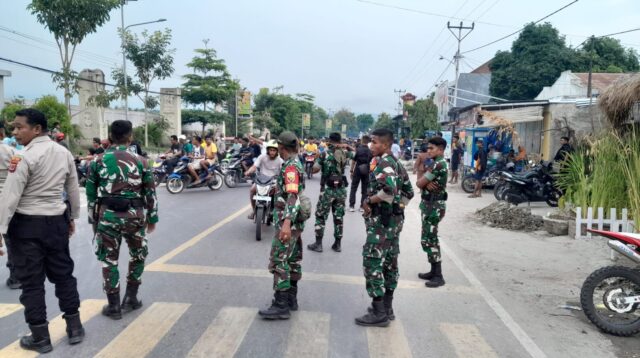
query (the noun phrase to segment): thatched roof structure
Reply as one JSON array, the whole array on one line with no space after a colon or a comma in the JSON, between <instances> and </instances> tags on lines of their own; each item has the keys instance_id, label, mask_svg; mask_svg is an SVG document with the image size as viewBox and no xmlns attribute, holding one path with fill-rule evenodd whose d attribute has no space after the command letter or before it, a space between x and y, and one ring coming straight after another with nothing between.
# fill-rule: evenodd
<instances>
[{"instance_id":1,"label":"thatched roof structure","mask_svg":"<svg viewBox=\"0 0 640 358\"><path fill-rule=\"evenodd\" d=\"M598 101L600 107L607 117L611 124L615 127L622 125L630 120L632 110L640 100L640 74L636 74L630 77L622 79L610 86L599 96Z\"/></svg>"}]
</instances>

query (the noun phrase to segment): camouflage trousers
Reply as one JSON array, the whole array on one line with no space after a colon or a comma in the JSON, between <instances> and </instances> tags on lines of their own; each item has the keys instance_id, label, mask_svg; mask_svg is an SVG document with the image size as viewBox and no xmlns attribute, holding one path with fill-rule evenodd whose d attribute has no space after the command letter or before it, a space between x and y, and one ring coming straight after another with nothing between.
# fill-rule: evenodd
<instances>
[{"instance_id":1,"label":"camouflage trousers","mask_svg":"<svg viewBox=\"0 0 640 358\"><path fill-rule=\"evenodd\" d=\"M438 226L445 214L445 209L444 205L439 205L429 204L422 202L420 206L421 212L422 227L421 234L421 245L423 249L427 254L429 263L436 263L441 261L441 253L438 234Z\"/></svg>"},{"instance_id":2,"label":"camouflage trousers","mask_svg":"<svg viewBox=\"0 0 640 358\"><path fill-rule=\"evenodd\" d=\"M98 222L94 239L95 251L98 260L102 262L103 286L104 293L113 294L120 292L118 262L121 244L124 239L129 249L129 262L127 280L127 285L137 286L141 284L141 277L144 270L145 260L148 254L147 241L145 234L144 218L132 218L124 219L118 218L106 219L103 217Z\"/></svg>"},{"instance_id":3,"label":"camouflage trousers","mask_svg":"<svg viewBox=\"0 0 640 358\"><path fill-rule=\"evenodd\" d=\"M277 230L273 240L268 268L274 277L273 286L274 291L287 291L291 286L291 281L297 281L301 279L302 273L301 263L303 256L301 235L302 231L292 230L292 236L288 241L283 242L278 239L279 231Z\"/></svg>"},{"instance_id":4,"label":"camouflage trousers","mask_svg":"<svg viewBox=\"0 0 640 358\"><path fill-rule=\"evenodd\" d=\"M385 290L395 290L397 286L399 277L398 263L399 247L399 242L398 219L394 217L390 221L389 225L386 228L381 222L381 218L378 216L365 219L367 231L366 242L363 247L363 269L366 282L366 289L369 296L373 298L380 297L384 295Z\"/></svg>"},{"instance_id":5,"label":"camouflage trousers","mask_svg":"<svg viewBox=\"0 0 640 358\"><path fill-rule=\"evenodd\" d=\"M343 219L345 214L346 192L346 188L330 188L326 187L320 194L316 210L315 231L316 238L323 238L325 229L325 224L330 212L333 212L334 232L334 238L338 240L342 239L343 233Z\"/></svg>"}]
</instances>

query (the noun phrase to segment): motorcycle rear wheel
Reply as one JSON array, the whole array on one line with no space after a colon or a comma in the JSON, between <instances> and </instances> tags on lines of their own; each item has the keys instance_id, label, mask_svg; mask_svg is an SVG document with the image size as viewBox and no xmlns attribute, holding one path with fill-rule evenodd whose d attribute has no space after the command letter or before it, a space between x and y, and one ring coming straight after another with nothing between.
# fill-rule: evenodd
<instances>
[{"instance_id":1,"label":"motorcycle rear wheel","mask_svg":"<svg viewBox=\"0 0 640 358\"><path fill-rule=\"evenodd\" d=\"M475 190L475 186L476 180L471 176L465 176L462 181L461 184L462 189L467 193L473 193Z\"/></svg>"},{"instance_id":2,"label":"motorcycle rear wheel","mask_svg":"<svg viewBox=\"0 0 640 358\"><path fill-rule=\"evenodd\" d=\"M185 186L185 184L181 178L170 178L167 182L166 186L168 191L172 194L177 194L183 191Z\"/></svg>"},{"instance_id":3,"label":"motorcycle rear wheel","mask_svg":"<svg viewBox=\"0 0 640 358\"><path fill-rule=\"evenodd\" d=\"M264 218L264 207L261 206L256 208L255 219L256 227L256 231L255 236L257 241L261 241L261 235L262 225Z\"/></svg>"},{"instance_id":4,"label":"motorcycle rear wheel","mask_svg":"<svg viewBox=\"0 0 640 358\"><path fill-rule=\"evenodd\" d=\"M599 269L592 273L585 281L581 290L580 301L583 311L589 320L601 330L607 333L618 336L630 336L640 332L640 312L636 312L638 305L637 303L629 305L625 303L612 302L612 299L620 298L611 295L619 295L618 290L624 295L631 295L635 296L640 294L640 272L636 269L623 266L608 266ZM626 316L628 322L617 323L611 321L618 315L622 315ZM605 290L602 295L595 293L599 289ZM618 278L611 283L605 282L608 280ZM625 312L617 312L612 309L617 309Z\"/></svg>"},{"instance_id":5,"label":"motorcycle rear wheel","mask_svg":"<svg viewBox=\"0 0 640 358\"><path fill-rule=\"evenodd\" d=\"M558 190L554 188L551 193L548 193L545 198L545 202L551 207L558 207L559 203L559 200L562 195Z\"/></svg>"},{"instance_id":6,"label":"motorcycle rear wheel","mask_svg":"<svg viewBox=\"0 0 640 358\"><path fill-rule=\"evenodd\" d=\"M505 200L503 195L506 190L508 187L508 185L504 182L501 181L496 184L494 188L494 197L499 201Z\"/></svg>"},{"instance_id":7,"label":"motorcycle rear wheel","mask_svg":"<svg viewBox=\"0 0 640 358\"><path fill-rule=\"evenodd\" d=\"M219 173L215 173L214 176L207 181L207 186L208 186L210 190L219 190L222 186L224 182L224 177Z\"/></svg>"}]
</instances>

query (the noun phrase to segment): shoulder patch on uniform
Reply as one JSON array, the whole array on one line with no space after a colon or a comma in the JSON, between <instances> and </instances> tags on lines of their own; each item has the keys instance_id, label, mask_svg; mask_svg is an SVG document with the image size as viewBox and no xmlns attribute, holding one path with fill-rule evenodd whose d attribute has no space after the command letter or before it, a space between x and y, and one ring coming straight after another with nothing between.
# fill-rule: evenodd
<instances>
[{"instance_id":1,"label":"shoulder patch on uniform","mask_svg":"<svg viewBox=\"0 0 640 358\"><path fill-rule=\"evenodd\" d=\"M16 170L18 165L22 159L22 156L16 155L14 155L10 160L8 170L10 173L14 173Z\"/></svg>"},{"instance_id":2,"label":"shoulder patch on uniform","mask_svg":"<svg viewBox=\"0 0 640 358\"><path fill-rule=\"evenodd\" d=\"M285 187L285 191L289 193L298 193L299 189L299 174L297 168L293 165L289 165L285 170L284 181Z\"/></svg>"}]
</instances>

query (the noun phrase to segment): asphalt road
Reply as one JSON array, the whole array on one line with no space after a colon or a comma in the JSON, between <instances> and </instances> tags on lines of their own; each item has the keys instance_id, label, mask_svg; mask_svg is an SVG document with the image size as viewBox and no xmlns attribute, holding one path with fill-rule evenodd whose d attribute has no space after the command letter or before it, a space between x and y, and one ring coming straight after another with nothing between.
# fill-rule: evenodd
<instances>
[{"instance_id":1,"label":"asphalt road","mask_svg":"<svg viewBox=\"0 0 640 358\"><path fill-rule=\"evenodd\" d=\"M325 252L319 254L305 249L299 296L300 309L287 321L262 321L256 311L271 304L271 275L266 270L273 228L264 226L265 238L258 243L254 238L254 223L248 219L248 185L232 189L225 187L213 193L206 188L187 190L178 195L170 195L164 187L159 187L160 223L149 239L150 254L140 293L144 307L115 322L98 314L105 298L101 290L101 268L93 253L91 232L84 211L71 245L82 302L82 314L87 333L85 342L71 347L61 338L64 334L52 285L47 284L47 302L52 334L58 341L49 357L127 356L172 357L194 356L247 357L510 357L544 356L541 350L481 284L482 272L471 272L451 250L444 258L445 286L437 289L427 289L416 275L428 266L419 244L420 226L416 199L411 203L401 241L400 267L401 283L396 293L395 308L397 319L387 328L365 328L355 325L353 319L364 313L370 301L364 288L361 251L364 240L364 224L359 212L346 213L342 254L330 250L333 231L330 223L325 234ZM16 347L16 340L28 330L18 303L19 292L1 286L0 291L0 348L0 357L32 356ZM319 192L318 176L307 183L307 193L315 203ZM314 241L313 222L310 218L303 236L304 246ZM121 254L121 278L126 271L127 254L124 249ZM8 277L7 270L0 270L0 281Z\"/></svg>"}]
</instances>

